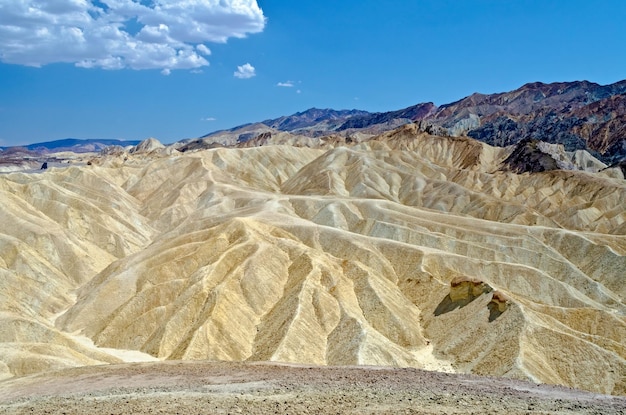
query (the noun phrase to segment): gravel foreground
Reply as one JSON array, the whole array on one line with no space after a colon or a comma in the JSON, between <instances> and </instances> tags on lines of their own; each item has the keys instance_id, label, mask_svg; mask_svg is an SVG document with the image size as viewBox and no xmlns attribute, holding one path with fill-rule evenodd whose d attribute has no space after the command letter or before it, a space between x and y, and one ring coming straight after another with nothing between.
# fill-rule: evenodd
<instances>
[{"instance_id":1,"label":"gravel foreground","mask_svg":"<svg viewBox=\"0 0 626 415\"><path fill-rule=\"evenodd\" d=\"M367 367L320 367L267 363L185 362L162 362L83 367L0 381L0 414L238 414L503 414L560 414L564 413L587 414L626 414L626 398L596 394L556 386L540 385L512 380L423 371L415 369Z\"/></svg>"}]
</instances>

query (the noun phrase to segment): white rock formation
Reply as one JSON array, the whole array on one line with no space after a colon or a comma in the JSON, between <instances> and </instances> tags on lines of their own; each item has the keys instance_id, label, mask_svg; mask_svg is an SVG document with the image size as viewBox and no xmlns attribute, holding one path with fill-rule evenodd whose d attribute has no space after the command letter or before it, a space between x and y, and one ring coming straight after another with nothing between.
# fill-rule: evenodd
<instances>
[{"instance_id":1,"label":"white rock formation","mask_svg":"<svg viewBox=\"0 0 626 415\"><path fill-rule=\"evenodd\" d=\"M131 149L129 152L132 153L148 153L157 150L165 148L165 147L160 141L155 138L149 138L142 141Z\"/></svg>"}]
</instances>

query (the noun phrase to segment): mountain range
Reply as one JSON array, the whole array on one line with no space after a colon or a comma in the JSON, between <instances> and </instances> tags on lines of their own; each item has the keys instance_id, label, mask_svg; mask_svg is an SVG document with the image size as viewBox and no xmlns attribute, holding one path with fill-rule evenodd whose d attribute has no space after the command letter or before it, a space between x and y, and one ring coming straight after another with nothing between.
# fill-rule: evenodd
<instances>
[{"instance_id":1,"label":"mountain range","mask_svg":"<svg viewBox=\"0 0 626 415\"><path fill-rule=\"evenodd\" d=\"M302 137L317 138L337 136L348 141L360 141L409 123L418 123L422 131L439 136L468 136L491 145L508 146L529 139L563 145L566 151L585 150L606 164L613 165L626 159L626 79L609 85L601 85L587 81L547 83L535 82L526 84L513 91L493 94L476 93L455 102L438 106L431 102L421 103L399 110L373 113L361 110L341 110L313 108L290 115L242 125L209 133L198 138L180 140L175 146L182 151L221 146L242 146L256 145L283 132ZM43 154L62 151L72 151L78 153L99 151L110 145L126 146L136 145L140 142L105 139L91 140L65 139L27 145L26 149ZM307 143L307 139L299 139L300 144ZM4 151L10 148L0 147Z\"/></svg>"},{"instance_id":2,"label":"mountain range","mask_svg":"<svg viewBox=\"0 0 626 415\"><path fill-rule=\"evenodd\" d=\"M76 153L95 152L99 151L109 146L115 145L124 147L137 145L140 141L136 140L99 139L87 139L67 138L63 139L50 141L30 144L22 146L0 147L0 151L6 151L12 149L18 148L22 151L24 149L40 154L44 154L52 152L62 152L67 151Z\"/></svg>"},{"instance_id":3,"label":"mountain range","mask_svg":"<svg viewBox=\"0 0 626 415\"><path fill-rule=\"evenodd\" d=\"M211 133L195 140L184 140L185 144L196 142L195 146L238 145L263 135L285 132L308 137L318 137L337 135L353 140L382 133L408 123L418 123L423 131L440 136L468 136L492 145L505 146L515 144L524 139L533 139L550 143L564 145L565 151L586 150L607 164L617 163L626 157L626 80L609 85L601 85L586 81L552 83L548 84L537 82L527 84L513 91L494 94L474 94L455 102L439 106L432 103L422 103L399 110L377 113L355 110L311 109L291 115L244 125Z\"/></svg>"}]
</instances>

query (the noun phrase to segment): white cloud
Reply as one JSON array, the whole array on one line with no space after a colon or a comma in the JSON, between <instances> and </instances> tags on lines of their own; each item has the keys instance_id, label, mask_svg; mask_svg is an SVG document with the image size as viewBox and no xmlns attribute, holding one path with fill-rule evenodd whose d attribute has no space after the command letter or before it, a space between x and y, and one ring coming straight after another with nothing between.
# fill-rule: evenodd
<instances>
[{"instance_id":1,"label":"white cloud","mask_svg":"<svg viewBox=\"0 0 626 415\"><path fill-rule=\"evenodd\" d=\"M294 87L294 82L292 81L288 81L284 82L279 82L277 85L277 86L282 87Z\"/></svg>"},{"instance_id":2,"label":"white cloud","mask_svg":"<svg viewBox=\"0 0 626 415\"><path fill-rule=\"evenodd\" d=\"M215 121L218 119L214 117L208 117L200 119L203 121L208 121L210 122Z\"/></svg>"},{"instance_id":3,"label":"white cloud","mask_svg":"<svg viewBox=\"0 0 626 415\"><path fill-rule=\"evenodd\" d=\"M47 0L0 0L0 60L6 63L37 66L58 62L73 63L78 66L87 68L96 67L107 69L191 69L209 65L205 57L210 55L210 49L203 43L212 42L225 42L229 38L242 38L248 34L261 32L265 25L265 16L255 0Z\"/></svg>"},{"instance_id":4,"label":"white cloud","mask_svg":"<svg viewBox=\"0 0 626 415\"><path fill-rule=\"evenodd\" d=\"M234 72L234 76L240 79L247 79L256 76L255 69L251 64L247 63L245 64L237 67L237 71Z\"/></svg>"},{"instance_id":5,"label":"white cloud","mask_svg":"<svg viewBox=\"0 0 626 415\"><path fill-rule=\"evenodd\" d=\"M196 50L202 54L207 56L211 54L211 53L210 49L203 44L200 44L196 46Z\"/></svg>"}]
</instances>

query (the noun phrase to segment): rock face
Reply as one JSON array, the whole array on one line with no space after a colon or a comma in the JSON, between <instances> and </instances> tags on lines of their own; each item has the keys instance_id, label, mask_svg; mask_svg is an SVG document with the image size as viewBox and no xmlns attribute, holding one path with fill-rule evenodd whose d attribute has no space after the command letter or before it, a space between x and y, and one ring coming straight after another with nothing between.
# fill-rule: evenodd
<instances>
[{"instance_id":1,"label":"rock face","mask_svg":"<svg viewBox=\"0 0 626 415\"><path fill-rule=\"evenodd\" d=\"M509 377L570 386L603 393L626 394L626 317L624 273L626 266L626 186L625 181L587 172L558 170L519 174L501 168L514 149L494 147L466 137L437 137L422 133L414 123L352 146L334 144L316 148L274 145L236 149L223 148L166 155L137 154L124 160L105 155L90 166L54 169L41 176L18 173L0 175L1 220L0 249L0 376L8 377L62 367L119 361L120 350L130 350L161 359L297 362L326 365L389 365ZM75 337L81 333L95 343L94 347Z\"/></svg>"},{"instance_id":2,"label":"rock face","mask_svg":"<svg viewBox=\"0 0 626 415\"><path fill-rule=\"evenodd\" d=\"M584 149L592 152L607 163L618 161L626 157L626 80L614 84L603 86L587 82L577 82L546 84L538 83L528 84L515 91L507 93L467 98L446 108L436 116L446 124L457 118L464 119L463 113L476 114L480 119L480 125L462 131L470 136L493 145L508 145L517 143L521 138L531 138L562 145L569 151Z\"/></svg>"},{"instance_id":3,"label":"rock face","mask_svg":"<svg viewBox=\"0 0 626 415\"><path fill-rule=\"evenodd\" d=\"M539 141L535 140L522 140L515 146L514 150L503 163L504 167L519 174L526 172L532 173L553 170L557 170L559 167L557 160L550 154L542 149Z\"/></svg>"}]
</instances>

